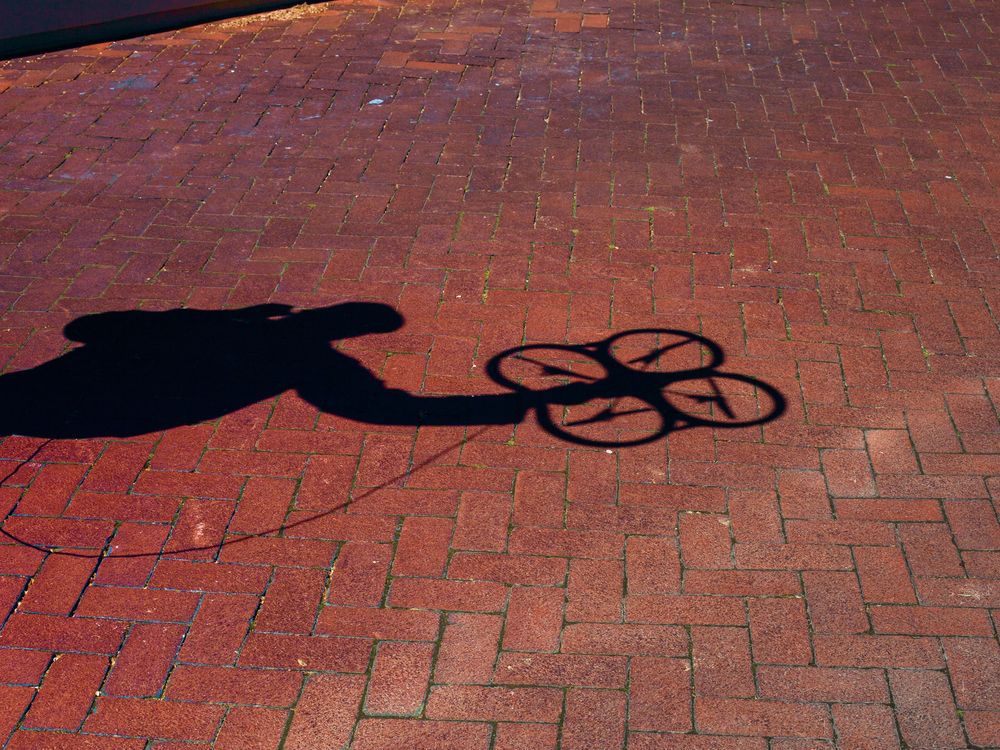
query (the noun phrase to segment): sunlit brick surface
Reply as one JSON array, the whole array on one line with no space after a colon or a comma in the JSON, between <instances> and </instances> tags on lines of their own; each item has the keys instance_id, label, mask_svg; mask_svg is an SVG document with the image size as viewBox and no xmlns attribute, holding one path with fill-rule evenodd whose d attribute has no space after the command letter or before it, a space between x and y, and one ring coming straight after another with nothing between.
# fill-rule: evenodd
<instances>
[{"instance_id":1,"label":"sunlit brick surface","mask_svg":"<svg viewBox=\"0 0 1000 750\"><path fill-rule=\"evenodd\" d=\"M0 509L5 515L0 551L0 745L16 750L556 750L881 750L1000 747L1000 524L1000 329L1000 99L998 6L992 2L491 0L453 3L364 0L328 3L0 64L0 366L7 375L56 359L70 346L61 329L83 315L115 310L234 309L274 302L306 309L365 299L391 305L407 319L400 330L332 342L392 388L425 395L504 392L485 372L494 354L524 344L580 344L634 328L682 329L715 341L726 356L720 368L775 387L787 406L778 419L734 430L700 426L627 448L567 442L529 415L519 424L422 427L351 421L288 390L209 420L125 438L0 435ZM734 409L760 408L753 388L733 396ZM108 374L111 389L130 379L128 368ZM687 395L706 414L711 394ZM197 360L167 364L188 373Z\"/></svg>"}]
</instances>

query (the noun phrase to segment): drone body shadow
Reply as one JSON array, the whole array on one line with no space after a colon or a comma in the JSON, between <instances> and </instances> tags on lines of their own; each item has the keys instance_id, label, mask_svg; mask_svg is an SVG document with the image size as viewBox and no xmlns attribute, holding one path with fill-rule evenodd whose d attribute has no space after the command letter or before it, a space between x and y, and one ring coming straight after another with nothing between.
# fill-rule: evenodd
<instances>
[{"instance_id":1,"label":"drone body shadow","mask_svg":"<svg viewBox=\"0 0 1000 750\"><path fill-rule=\"evenodd\" d=\"M527 407L522 396L513 393L481 396L421 397L390 388L357 361L331 347L334 340L397 330L405 321L391 306L375 303L348 303L296 312L286 305L268 304L233 310L120 311L84 316L65 326L65 338L84 344L37 367L0 376L0 434L59 439L112 437L127 438L214 419L291 390L324 412L371 424L414 425L459 425L514 424L523 420Z\"/></svg>"}]
</instances>

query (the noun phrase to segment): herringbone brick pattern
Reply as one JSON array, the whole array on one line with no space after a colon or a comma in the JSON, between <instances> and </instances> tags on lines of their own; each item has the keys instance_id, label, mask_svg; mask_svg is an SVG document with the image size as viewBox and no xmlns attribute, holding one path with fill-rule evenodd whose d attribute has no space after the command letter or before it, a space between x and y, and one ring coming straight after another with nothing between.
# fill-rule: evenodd
<instances>
[{"instance_id":1,"label":"herringbone brick pattern","mask_svg":"<svg viewBox=\"0 0 1000 750\"><path fill-rule=\"evenodd\" d=\"M497 391L482 372L491 355L522 343L591 341L630 327L699 331L725 348L728 368L774 384L789 403L780 420L741 430L682 430L649 445L609 450L561 442L529 420L512 427L398 427L363 424L321 412L290 392L208 422L134 438L73 440L2 436L0 504L8 537L0 542L0 745L13 750L288 750L413 748L431 750L842 750L1000 746L1000 425L1000 75L1000 7L988 2L541 0L346 0L0 64L0 370L28 370L63 353L65 324L94 311L238 308L272 301L309 308L347 300L382 300L407 317L401 330L337 344L393 387L430 395Z\"/></svg>"}]
</instances>

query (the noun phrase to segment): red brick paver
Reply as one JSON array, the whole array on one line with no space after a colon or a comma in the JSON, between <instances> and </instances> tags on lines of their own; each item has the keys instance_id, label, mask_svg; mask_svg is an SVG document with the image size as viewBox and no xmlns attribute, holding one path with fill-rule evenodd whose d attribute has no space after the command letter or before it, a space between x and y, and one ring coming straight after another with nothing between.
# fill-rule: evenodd
<instances>
[{"instance_id":1,"label":"red brick paver","mask_svg":"<svg viewBox=\"0 0 1000 750\"><path fill-rule=\"evenodd\" d=\"M634 327L700 332L725 350L724 368L772 384L787 402L780 419L743 429L686 429L642 446L601 448L559 440L530 417L518 425L418 427L368 424L333 415L289 391L201 423L126 438L0 437L0 697L0 746L21 750L327 749L508 750L784 750L1000 747L1000 422L1000 84L995 3L730 0L681 2L337 0L302 11L246 18L0 64L0 373L30 370L67 351L62 327L86 314L116 310L233 309L272 302L306 308L363 300L390 304L407 319L402 329L334 343L391 387L421 394L499 393L484 371L493 354L522 344L591 342Z\"/></svg>"}]
</instances>

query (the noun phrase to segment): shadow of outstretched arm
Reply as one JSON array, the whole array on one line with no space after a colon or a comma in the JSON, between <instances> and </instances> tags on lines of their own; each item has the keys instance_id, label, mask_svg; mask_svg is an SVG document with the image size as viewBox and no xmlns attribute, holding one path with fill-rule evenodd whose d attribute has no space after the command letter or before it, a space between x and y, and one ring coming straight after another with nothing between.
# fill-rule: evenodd
<instances>
[{"instance_id":1,"label":"shadow of outstretched arm","mask_svg":"<svg viewBox=\"0 0 1000 750\"><path fill-rule=\"evenodd\" d=\"M325 412L364 423L387 425L459 426L516 424L522 421L531 405L529 398L524 394L514 392L501 394L440 396L416 396L401 390L386 388L381 382L359 367L361 371L345 379L350 384L347 388L312 383L299 387L298 392L303 399Z\"/></svg>"}]
</instances>

